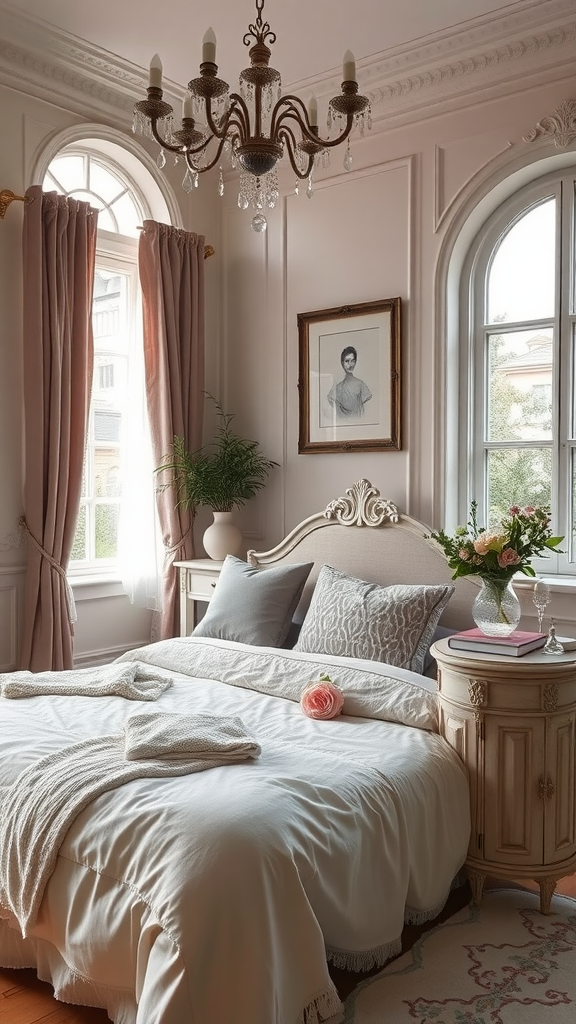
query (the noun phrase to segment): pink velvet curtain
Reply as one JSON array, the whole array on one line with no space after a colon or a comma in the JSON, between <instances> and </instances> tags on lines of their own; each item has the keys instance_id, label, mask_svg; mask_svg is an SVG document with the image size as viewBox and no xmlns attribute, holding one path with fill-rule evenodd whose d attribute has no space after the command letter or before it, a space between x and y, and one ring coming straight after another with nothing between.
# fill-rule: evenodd
<instances>
[{"instance_id":1,"label":"pink velvet curtain","mask_svg":"<svg viewBox=\"0 0 576 1024\"><path fill-rule=\"evenodd\" d=\"M190 451L200 447L202 440L204 373L204 237L166 225L147 220L141 233L139 248L139 269L144 309L144 351L147 399L154 461L156 467L169 450L175 435L184 437ZM162 640L179 634L178 582L173 562L194 557L191 514L177 507L172 488L157 492L157 504L165 551L162 592L163 606L159 633Z\"/></svg>"},{"instance_id":2,"label":"pink velvet curtain","mask_svg":"<svg viewBox=\"0 0 576 1024\"><path fill-rule=\"evenodd\" d=\"M91 316L96 242L97 212L86 203L43 191L34 185L26 191L23 237L23 276L24 298L23 341L25 455L24 514L22 523L27 532L28 545L20 667L34 671L72 668L73 659L73 624L75 617L73 595L65 577L75 532L81 492L84 451L91 390L93 351Z\"/></svg>"}]
</instances>

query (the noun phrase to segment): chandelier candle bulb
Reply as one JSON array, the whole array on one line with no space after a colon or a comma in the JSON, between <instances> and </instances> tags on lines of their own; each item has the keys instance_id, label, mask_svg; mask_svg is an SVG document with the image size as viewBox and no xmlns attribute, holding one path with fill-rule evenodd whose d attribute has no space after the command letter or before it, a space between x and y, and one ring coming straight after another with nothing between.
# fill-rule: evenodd
<instances>
[{"instance_id":1,"label":"chandelier candle bulb","mask_svg":"<svg viewBox=\"0 0 576 1024\"><path fill-rule=\"evenodd\" d=\"M162 73L163 69L162 62L157 52L151 59L149 70L149 86L155 88L162 89Z\"/></svg>"},{"instance_id":2,"label":"chandelier candle bulb","mask_svg":"<svg viewBox=\"0 0 576 1024\"><path fill-rule=\"evenodd\" d=\"M207 62L216 63L216 37L213 29L209 26L203 38L202 51L202 62Z\"/></svg>"},{"instance_id":3,"label":"chandelier candle bulb","mask_svg":"<svg viewBox=\"0 0 576 1024\"><path fill-rule=\"evenodd\" d=\"M182 118L193 118L193 109L192 98L188 93L184 98L182 108Z\"/></svg>"},{"instance_id":4,"label":"chandelier candle bulb","mask_svg":"<svg viewBox=\"0 0 576 1024\"><path fill-rule=\"evenodd\" d=\"M308 106L308 114L310 125L316 127L318 126L318 105L316 97L312 96L310 100Z\"/></svg>"},{"instance_id":5,"label":"chandelier candle bulb","mask_svg":"<svg viewBox=\"0 0 576 1024\"><path fill-rule=\"evenodd\" d=\"M349 50L347 50L344 55L343 62L343 81L352 81L356 82L356 67L354 54Z\"/></svg>"}]
</instances>

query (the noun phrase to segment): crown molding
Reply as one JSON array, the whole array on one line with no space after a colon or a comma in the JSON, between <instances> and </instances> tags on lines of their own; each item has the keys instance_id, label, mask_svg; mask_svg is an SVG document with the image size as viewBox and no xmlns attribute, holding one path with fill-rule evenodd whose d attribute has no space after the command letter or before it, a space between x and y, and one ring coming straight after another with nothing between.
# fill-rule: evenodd
<instances>
[{"instance_id":1,"label":"crown molding","mask_svg":"<svg viewBox=\"0 0 576 1024\"><path fill-rule=\"evenodd\" d=\"M378 131L462 105L476 103L480 92L486 100L494 92L514 92L530 83L575 76L576 12L574 0L520 0L495 17L485 16L466 22L466 27L420 38L416 43L387 50L357 63L363 91L371 100L374 131ZM131 119L133 103L145 94L149 72L76 37L51 27L40 19L15 10L0 0L0 82L8 87L49 101L86 117L126 127ZM329 97L340 91L340 73L335 69L330 73L290 85L286 91L307 92L313 87L319 97ZM164 80L166 99L176 106L184 95L184 86Z\"/></svg>"}]
</instances>

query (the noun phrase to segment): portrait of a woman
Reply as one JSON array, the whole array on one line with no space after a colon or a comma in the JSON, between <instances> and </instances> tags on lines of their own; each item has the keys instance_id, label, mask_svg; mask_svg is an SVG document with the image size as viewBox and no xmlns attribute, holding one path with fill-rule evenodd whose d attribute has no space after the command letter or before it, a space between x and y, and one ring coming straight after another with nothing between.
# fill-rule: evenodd
<instances>
[{"instance_id":1,"label":"portrait of a woman","mask_svg":"<svg viewBox=\"0 0 576 1024\"><path fill-rule=\"evenodd\" d=\"M357 351L354 346L349 345L342 350L340 361L345 374L343 380L332 386L327 396L327 400L331 407L335 410L337 418L341 419L362 418L365 413L365 405L372 397L372 393L366 383L354 374L357 361Z\"/></svg>"}]
</instances>

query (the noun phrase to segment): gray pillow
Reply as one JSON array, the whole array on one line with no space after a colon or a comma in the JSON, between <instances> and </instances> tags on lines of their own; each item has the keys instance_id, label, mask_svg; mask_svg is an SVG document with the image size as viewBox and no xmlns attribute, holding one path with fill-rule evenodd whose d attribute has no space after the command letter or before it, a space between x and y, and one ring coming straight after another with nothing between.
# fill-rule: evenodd
<instances>
[{"instance_id":1,"label":"gray pillow","mask_svg":"<svg viewBox=\"0 0 576 1024\"><path fill-rule=\"evenodd\" d=\"M394 585L386 587L356 579L325 564L320 571L314 592L294 650L298 651L375 660L422 674L426 655L440 617L455 588L450 585Z\"/></svg>"},{"instance_id":2,"label":"gray pillow","mask_svg":"<svg viewBox=\"0 0 576 1024\"><path fill-rule=\"evenodd\" d=\"M254 567L229 554L225 559L211 600L204 616L193 631L192 636L204 636L260 646L280 647L284 641L290 628L293 613L300 599L305 582L313 566L313 562L276 566L265 569Z\"/></svg>"},{"instance_id":3,"label":"gray pillow","mask_svg":"<svg viewBox=\"0 0 576 1024\"><path fill-rule=\"evenodd\" d=\"M428 649L424 662L423 674L430 678L437 679L437 663ZM437 626L432 637L431 644L435 643L438 640L446 638L459 631L448 627Z\"/></svg>"}]
</instances>

